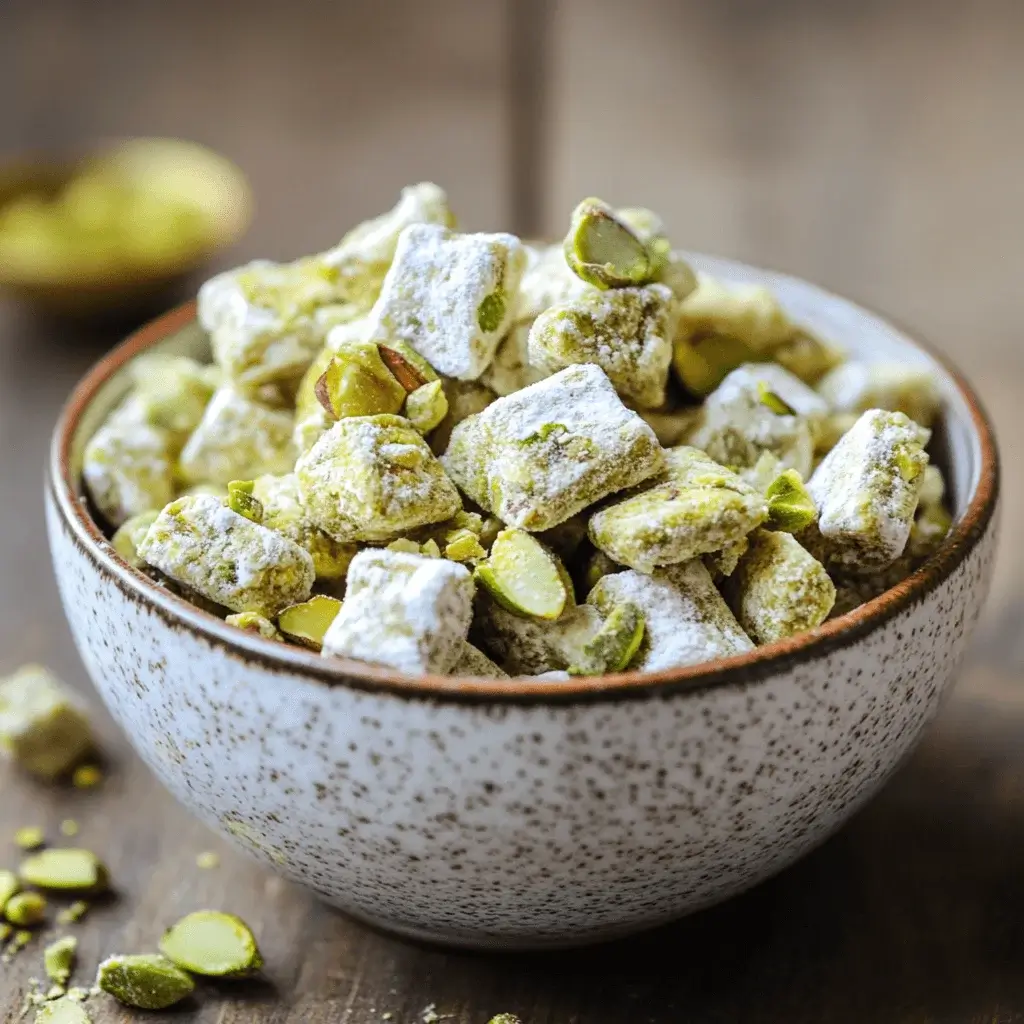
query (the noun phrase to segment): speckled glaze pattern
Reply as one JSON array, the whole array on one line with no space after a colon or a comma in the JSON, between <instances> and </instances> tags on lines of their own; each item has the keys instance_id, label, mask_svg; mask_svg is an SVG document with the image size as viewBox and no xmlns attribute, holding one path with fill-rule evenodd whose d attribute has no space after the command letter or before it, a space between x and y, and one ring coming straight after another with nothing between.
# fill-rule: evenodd
<instances>
[{"instance_id":1,"label":"speckled glaze pattern","mask_svg":"<svg viewBox=\"0 0 1024 1024\"><path fill-rule=\"evenodd\" d=\"M521 684L508 700L487 691L392 685L339 669L327 678L303 667L304 654L285 659L257 637L234 643L226 626L196 627L204 616L152 588L83 531L58 467L52 471L46 510L56 574L73 635L99 691L145 761L185 805L280 873L308 887L342 910L401 934L467 946L537 947L583 944L652 926L730 896L785 867L835 830L875 792L913 746L959 666L988 588L997 535L996 490L944 568L846 629L832 623L812 642L719 674L664 673L650 681L558 693ZM957 485L964 506L982 471L976 464Z\"/></svg>"}]
</instances>

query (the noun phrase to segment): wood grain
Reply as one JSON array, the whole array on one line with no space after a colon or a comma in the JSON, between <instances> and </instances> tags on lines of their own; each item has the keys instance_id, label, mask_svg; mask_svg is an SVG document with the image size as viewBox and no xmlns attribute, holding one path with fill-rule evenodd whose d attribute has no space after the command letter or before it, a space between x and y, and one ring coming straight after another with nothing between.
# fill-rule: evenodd
<instances>
[{"instance_id":1,"label":"wood grain","mask_svg":"<svg viewBox=\"0 0 1024 1024\"><path fill-rule=\"evenodd\" d=\"M0 13L0 138L12 150L134 132L183 134L214 144L241 162L253 178L260 204L257 223L232 258L302 252L328 242L350 221L384 206L404 181L428 175L445 183L470 226L506 226L513 212L558 232L563 212L587 191L662 208L683 244L781 266L851 294L911 322L965 364L994 416L1006 456L1006 533L990 609L960 684L922 746L879 798L839 835L795 868L731 903L632 942L570 954L507 957L454 954L399 942L350 923L230 850L177 807L136 760L110 720L96 709L111 772L101 791L82 793L38 787L0 768L0 865L16 860L7 838L18 825L79 820L82 841L108 860L119 893L77 926L85 978L104 954L150 947L175 917L204 905L233 910L255 927L268 962L265 984L205 987L191 1007L147 1020L227 1024L417 1022L429 1003L461 1024L484 1024L496 1011L517 1011L528 1024L680 1023L1001 1024L1024 1020L1024 641L1024 550L1014 523L1024 505L1024 475L1013 456L1024 426L1016 280L1022 214L1024 9L1017 2L777 3L572 0L557 5L551 29L547 119L513 129L510 73L507 5L454 0L434 4L248 4L245 19L229 1L123 4L114 0L6 0ZM49 427L74 379L119 335L115 327L84 329L42 322L22 310L0 305L0 669L40 659L88 691L61 614L46 556L40 490ZM535 170L547 200L512 189L509 142L530 130L547 140ZM14 1021L28 977L42 973L38 945L0 971L0 1020ZM103 999L90 1004L97 1024L137 1019ZM212 848L223 858L216 871L198 870L195 855Z\"/></svg>"}]
</instances>

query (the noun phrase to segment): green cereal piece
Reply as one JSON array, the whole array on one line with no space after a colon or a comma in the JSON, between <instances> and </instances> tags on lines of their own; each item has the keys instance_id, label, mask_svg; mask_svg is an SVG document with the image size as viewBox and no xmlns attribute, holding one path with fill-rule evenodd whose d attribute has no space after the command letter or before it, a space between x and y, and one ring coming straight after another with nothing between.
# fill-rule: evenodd
<instances>
[{"instance_id":1,"label":"green cereal piece","mask_svg":"<svg viewBox=\"0 0 1024 1024\"><path fill-rule=\"evenodd\" d=\"M19 867L19 875L23 882L45 890L64 891L102 892L107 888L107 872L105 867L94 854L87 850L72 848L52 848L41 851L24 860Z\"/></svg>"},{"instance_id":2,"label":"green cereal piece","mask_svg":"<svg viewBox=\"0 0 1024 1024\"><path fill-rule=\"evenodd\" d=\"M448 403L441 380L437 380L426 384L411 392L406 399L403 413L421 435L425 436L437 428L448 414Z\"/></svg>"},{"instance_id":3,"label":"green cereal piece","mask_svg":"<svg viewBox=\"0 0 1024 1024\"><path fill-rule=\"evenodd\" d=\"M725 285L704 273L699 273L697 288L680 304L680 328L687 336L694 337L710 334L739 339L756 353L768 353L791 339L796 329L782 309L775 295L767 287L747 285Z\"/></svg>"},{"instance_id":4,"label":"green cereal piece","mask_svg":"<svg viewBox=\"0 0 1024 1024\"><path fill-rule=\"evenodd\" d=\"M288 638L317 651L321 650L324 636L341 608L341 602L332 597L321 595L314 595L308 601L283 609L278 616L278 624L280 629Z\"/></svg>"},{"instance_id":5,"label":"green cereal piece","mask_svg":"<svg viewBox=\"0 0 1024 1024\"><path fill-rule=\"evenodd\" d=\"M281 640L281 634L271 620L262 615L252 612L244 612L229 615L224 619L227 624L270 640Z\"/></svg>"},{"instance_id":6,"label":"green cereal piece","mask_svg":"<svg viewBox=\"0 0 1024 1024\"><path fill-rule=\"evenodd\" d=\"M609 292L592 291L568 303L551 307L538 316L529 332L528 347L529 364L548 375L575 364L595 364L603 369L620 395L640 406L653 409L664 405L676 326L675 305L671 291L663 285L653 284L642 288L618 288Z\"/></svg>"},{"instance_id":7,"label":"green cereal piece","mask_svg":"<svg viewBox=\"0 0 1024 1024\"><path fill-rule=\"evenodd\" d=\"M697 559L658 570L652 577L630 570L603 577L587 598L588 605L593 603L603 614L611 614L614 608L626 601L636 604L644 615L645 633L633 663L633 668L650 672L706 662L750 651L753 646L719 593L703 563Z\"/></svg>"},{"instance_id":8,"label":"green cereal piece","mask_svg":"<svg viewBox=\"0 0 1024 1024\"><path fill-rule=\"evenodd\" d=\"M271 619L282 607L308 599L315 577L314 563L309 553L283 534L239 515L213 497L180 498L164 509L140 545L139 554L147 562L174 580L210 600L235 612L255 612Z\"/></svg>"},{"instance_id":9,"label":"green cereal piece","mask_svg":"<svg viewBox=\"0 0 1024 1024\"><path fill-rule=\"evenodd\" d=\"M298 482L293 472L279 476L267 475L255 479L253 494L261 501L264 510L263 525L283 534L308 552L312 557L317 579L326 581L343 580L356 549L356 545L338 542L314 525L300 499Z\"/></svg>"},{"instance_id":10,"label":"green cereal piece","mask_svg":"<svg viewBox=\"0 0 1024 1024\"><path fill-rule=\"evenodd\" d=\"M458 234L438 225L412 225L401 231L395 256L374 309L371 340L393 348L395 342L404 342L429 361L439 373L461 380L477 380L493 359L498 346L512 322L512 303L525 263L525 253L517 238L507 234Z\"/></svg>"},{"instance_id":11,"label":"green cereal piece","mask_svg":"<svg viewBox=\"0 0 1024 1024\"><path fill-rule=\"evenodd\" d=\"M768 517L765 524L768 529L794 534L799 533L817 520L817 509L813 499L807 490L799 474L794 469L783 471L768 487L764 494L768 500Z\"/></svg>"},{"instance_id":12,"label":"green cereal piece","mask_svg":"<svg viewBox=\"0 0 1024 1024\"><path fill-rule=\"evenodd\" d=\"M904 553L929 458L924 448L930 434L900 412L866 411L822 461L806 486L819 511L817 537L808 537L805 543L828 567L866 576L884 569ZM800 539L816 531L812 526Z\"/></svg>"},{"instance_id":13,"label":"green cereal piece","mask_svg":"<svg viewBox=\"0 0 1024 1024\"><path fill-rule=\"evenodd\" d=\"M443 551L444 557L457 562L473 561L485 558L487 553L480 543L479 535L467 529L459 529L451 532Z\"/></svg>"},{"instance_id":14,"label":"green cereal piece","mask_svg":"<svg viewBox=\"0 0 1024 1024\"><path fill-rule=\"evenodd\" d=\"M138 557L137 550L139 544L159 514L159 509L152 509L133 516L124 522L113 535L110 542L115 551L130 565L136 568L141 568L145 563Z\"/></svg>"},{"instance_id":15,"label":"green cereal piece","mask_svg":"<svg viewBox=\"0 0 1024 1024\"><path fill-rule=\"evenodd\" d=\"M162 955L153 954L137 954L110 957L99 964L96 982L97 986L126 1006L148 1010L165 1009L178 1003L193 993L195 985L191 977Z\"/></svg>"},{"instance_id":16,"label":"green cereal piece","mask_svg":"<svg viewBox=\"0 0 1024 1024\"><path fill-rule=\"evenodd\" d=\"M83 704L74 692L41 665L26 665L7 678L0 681L0 753L5 754L24 770L44 780L53 780L69 771L89 753L93 746L93 737Z\"/></svg>"},{"instance_id":17,"label":"green cereal piece","mask_svg":"<svg viewBox=\"0 0 1024 1024\"><path fill-rule=\"evenodd\" d=\"M524 244L526 263L514 304L513 320L528 331L530 323L542 312L551 306L572 300L592 290L592 286L580 279L567 264L562 244L538 247ZM502 390L485 377L484 380L500 394L507 394L536 381L525 381L508 390ZM525 362L525 338L522 349Z\"/></svg>"},{"instance_id":18,"label":"green cereal piece","mask_svg":"<svg viewBox=\"0 0 1024 1024\"><path fill-rule=\"evenodd\" d=\"M295 456L291 441L293 418L290 413L261 404L232 387L223 387L216 393L207 407L202 420L183 448L179 461L179 471L187 482L208 482L224 484L237 479L252 479L261 474L289 472Z\"/></svg>"},{"instance_id":19,"label":"green cereal piece","mask_svg":"<svg viewBox=\"0 0 1024 1024\"><path fill-rule=\"evenodd\" d=\"M623 499L603 508L592 516L589 526L590 540L614 561L649 573L657 566L684 562L706 553L717 551L738 541L762 522L766 514L766 504L762 495L733 472L715 462L698 449L684 446L668 450L666 471Z\"/></svg>"},{"instance_id":20,"label":"green cereal piece","mask_svg":"<svg viewBox=\"0 0 1024 1024\"><path fill-rule=\"evenodd\" d=\"M404 418L386 415L339 420L296 464L295 471L300 497L311 522L337 541L388 541L424 525L446 520L461 508L461 497L421 437Z\"/></svg>"},{"instance_id":21,"label":"green cereal piece","mask_svg":"<svg viewBox=\"0 0 1024 1024\"><path fill-rule=\"evenodd\" d=\"M398 413L406 400L406 391L382 360L378 346L367 341L345 345L330 361L314 387L317 399L332 420L348 417Z\"/></svg>"},{"instance_id":22,"label":"green cereal piece","mask_svg":"<svg viewBox=\"0 0 1024 1024\"><path fill-rule=\"evenodd\" d=\"M665 264L658 269L657 278L659 282L669 287L678 301L686 300L698 287L698 278L692 267L683 253L676 251L671 251Z\"/></svg>"},{"instance_id":23,"label":"green cereal piece","mask_svg":"<svg viewBox=\"0 0 1024 1024\"><path fill-rule=\"evenodd\" d=\"M488 559L477 566L473 576L477 582L485 586L495 600L504 607L517 614L551 620L556 619L563 613L568 597L564 577L553 554L525 531L514 529L507 529L499 533L492 546Z\"/></svg>"},{"instance_id":24,"label":"green cereal piece","mask_svg":"<svg viewBox=\"0 0 1024 1024\"><path fill-rule=\"evenodd\" d=\"M12 872L5 869L0 869L0 914L2 914L4 908L9 900L15 896L21 889L21 885L17 876Z\"/></svg>"},{"instance_id":25,"label":"green cereal piece","mask_svg":"<svg viewBox=\"0 0 1024 1024\"><path fill-rule=\"evenodd\" d=\"M586 676L625 671L638 651L644 636L644 617L640 608L632 602L624 602L613 608L598 633L584 646L583 657L568 669L570 675Z\"/></svg>"},{"instance_id":26,"label":"green cereal piece","mask_svg":"<svg viewBox=\"0 0 1024 1024\"><path fill-rule=\"evenodd\" d=\"M4 907L4 913L8 921L12 924L19 927L33 927L41 923L45 920L47 905L45 897L36 892L21 892L10 898Z\"/></svg>"},{"instance_id":27,"label":"green cereal piece","mask_svg":"<svg viewBox=\"0 0 1024 1024\"><path fill-rule=\"evenodd\" d=\"M79 1002L65 996L51 1001L47 1001L36 1010L35 1024L92 1024L92 1019Z\"/></svg>"},{"instance_id":28,"label":"green cereal piece","mask_svg":"<svg viewBox=\"0 0 1024 1024\"><path fill-rule=\"evenodd\" d=\"M844 361L845 357L842 351L824 342L805 330L797 329L790 339L771 349L771 358L807 385L816 386L823 376Z\"/></svg>"},{"instance_id":29,"label":"green cereal piece","mask_svg":"<svg viewBox=\"0 0 1024 1024\"><path fill-rule=\"evenodd\" d=\"M481 412L496 400L496 393L480 382L472 381L468 382L444 379L443 385L450 410L445 418L432 434L429 443L433 452L439 456L445 452L449 444L451 436L456 426L468 418Z\"/></svg>"},{"instance_id":30,"label":"green cereal piece","mask_svg":"<svg viewBox=\"0 0 1024 1024\"><path fill-rule=\"evenodd\" d=\"M528 342L533 318L514 325L501 343L492 362L484 372L481 378L481 383L488 386L499 396L506 396L543 379L548 373L530 364L528 346Z\"/></svg>"},{"instance_id":31,"label":"green cereal piece","mask_svg":"<svg viewBox=\"0 0 1024 1024\"><path fill-rule=\"evenodd\" d=\"M78 940L72 936L65 936L56 940L47 946L44 951L44 967L47 975L55 984L66 985L70 978L74 967L77 953Z\"/></svg>"},{"instance_id":32,"label":"green cereal piece","mask_svg":"<svg viewBox=\"0 0 1024 1024\"><path fill-rule=\"evenodd\" d=\"M742 557L749 548L749 536L745 536L715 552L711 552L702 556L702 561L716 584L732 575Z\"/></svg>"},{"instance_id":33,"label":"green cereal piece","mask_svg":"<svg viewBox=\"0 0 1024 1024\"><path fill-rule=\"evenodd\" d=\"M580 202L573 212L564 245L566 263L581 279L600 289L642 285L652 280L655 270L649 249L634 230L610 206L599 199L590 197Z\"/></svg>"},{"instance_id":34,"label":"green cereal piece","mask_svg":"<svg viewBox=\"0 0 1024 1024\"><path fill-rule=\"evenodd\" d=\"M35 826L27 826L18 829L14 836L14 843L22 850L30 851L42 847L45 843L45 834L42 828ZM3 887L0 885L0 906L3 902L2 898Z\"/></svg>"},{"instance_id":35,"label":"green cereal piece","mask_svg":"<svg viewBox=\"0 0 1024 1024\"><path fill-rule=\"evenodd\" d=\"M717 334L703 334L692 336L682 333L676 336L673 348L673 367L679 380L690 393L700 398L704 398L713 392L730 372L742 365L753 361L756 354L752 348L739 339Z\"/></svg>"},{"instance_id":36,"label":"green cereal piece","mask_svg":"<svg viewBox=\"0 0 1024 1024\"><path fill-rule=\"evenodd\" d=\"M253 494L253 481L230 481L228 487L227 506L233 511L254 523L261 524L264 516L263 504Z\"/></svg>"},{"instance_id":37,"label":"green cereal piece","mask_svg":"<svg viewBox=\"0 0 1024 1024\"><path fill-rule=\"evenodd\" d=\"M941 403L941 396L935 375L929 368L897 363L878 362L874 363L851 361L833 369L818 383L818 390L835 412L861 413L873 409L901 412L922 427L931 428Z\"/></svg>"},{"instance_id":38,"label":"green cereal piece","mask_svg":"<svg viewBox=\"0 0 1024 1024\"><path fill-rule=\"evenodd\" d=\"M84 482L95 506L108 522L117 527L135 515L160 507L170 501L174 494L173 439L169 431L150 425L139 418L138 406L129 400L99 428L85 447L82 472Z\"/></svg>"},{"instance_id":39,"label":"green cereal piece","mask_svg":"<svg viewBox=\"0 0 1024 1024\"><path fill-rule=\"evenodd\" d=\"M460 649L460 653L449 674L456 677L471 677L495 679L505 679L509 678L508 674L484 654L470 643L464 642Z\"/></svg>"},{"instance_id":40,"label":"green cereal piece","mask_svg":"<svg viewBox=\"0 0 1024 1024\"><path fill-rule=\"evenodd\" d=\"M657 277L672 257L672 250L664 222L658 214L649 209L641 207L624 207L615 211L616 218L628 227L632 232L645 246L652 271Z\"/></svg>"},{"instance_id":41,"label":"green cereal piece","mask_svg":"<svg viewBox=\"0 0 1024 1024\"><path fill-rule=\"evenodd\" d=\"M750 547L729 581L728 588L732 606L741 625L757 644L766 644L813 629L825 621L835 602L836 589L823 566L789 533L760 530L752 534Z\"/></svg>"},{"instance_id":42,"label":"green cereal piece","mask_svg":"<svg viewBox=\"0 0 1024 1024\"><path fill-rule=\"evenodd\" d=\"M858 413L835 413L827 416L819 422L814 439L814 450L816 456L825 456L852 427L858 419Z\"/></svg>"},{"instance_id":43,"label":"green cereal piece","mask_svg":"<svg viewBox=\"0 0 1024 1024\"><path fill-rule=\"evenodd\" d=\"M378 549L366 549L355 556L349 569L345 602L323 640L323 655L353 658L412 673L448 673L458 659L472 619L473 579L465 567L449 560Z\"/></svg>"},{"instance_id":44,"label":"green cereal piece","mask_svg":"<svg viewBox=\"0 0 1024 1024\"><path fill-rule=\"evenodd\" d=\"M160 951L177 966L192 973L204 976L236 978L250 975L263 967L263 960L251 929L238 916L204 909L187 915L165 932L160 943Z\"/></svg>"},{"instance_id":45,"label":"green cereal piece","mask_svg":"<svg viewBox=\"0 0 1024 1024\"><path fill-rule=\"evenodd\" d=\"M136 396L145 411L147 421L154 426L165 429L184 440L201 421L205 408L219 383L215 367L201 364L187 357L159 354L148 354L135 359L130 365Z\"/></svg>"},{"instance_id":46,"label":"green cereal piece","mask_svg":"<svg viewBox=\"0 0 1024 1024\"><path fill-rule=\"evenodd\" d=\"M611 493L636 485L664 468L664 457L653 431L634 413L624 407L603 371L593 364L570 367L516 394L497 400L483 412L461 423L455 430L442 463L453 480L477 504L510 525L535 533L550 529Z\"/></svg>"}]
</instances>

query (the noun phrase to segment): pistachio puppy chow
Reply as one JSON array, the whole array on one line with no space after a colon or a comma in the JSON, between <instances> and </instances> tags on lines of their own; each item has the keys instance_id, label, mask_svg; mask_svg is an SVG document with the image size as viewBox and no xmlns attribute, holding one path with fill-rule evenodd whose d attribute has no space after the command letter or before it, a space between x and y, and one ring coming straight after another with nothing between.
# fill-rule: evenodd
<instances>
[{"instance_id":1,"label":"pistachio puppy chow","mask_svg":"<svg viewBox=\"0 0 1024 1024\"><path fill-rule=\"evenodd\" d=\"M697 664L742 653L752 649L753 645L716 588L708 571L699 559L657 570L652 576L629 570L602 577L587 598L587 604L595 605L603 614L610 614L613 608L626 602L636 605L644 616L645 634L633 664L635 668L650 672Z\"/></svg>"},{"instance_id":2,"label":"pistachio puppy chow","mask_svg":"<svg viewBox=\"0 0 1024 1024\"><path fill-rule=\"evenodd\" d=\"M680 305L680 329L691 335L708 334L734 338L740 341L755 353L764 354L792 338L795 327L776 298L768 288L756 285L726 284L705 273L697 273L697 286Z\"/></svg>"},{"instance_id":3,"label":"pistachio puppy chow","mask_svg":"<svg viewBox=\"0 0 1024 1024\"><path fill-rule=\"evenodd\" d=\"M504 234L459 234L437 225L412 225L402 231L393 262L372 312L371 340L384 344L403 341L428 360L439 373L461 380L476 380L484 373L512 322L512 305L525 261L523 247L515 236Z\"/></svg>"},{"instance_id":4,"label":"pistachio puppy chow","mask_svg":"<svg viewBox=\"0 0 1024 1024\"><path fill-rule=\"evenodd\" d=\"M513 307L513 318L516 323L526 322L528 326L538 315L551 306L573 300L594 290L593 286L584 281L573 272L566 261L563 245L559 244L544 246L526 245L524 269Z\"/></svg>"},{"instance_id":5,"label":"pistachio puppy chow","mask_svg":"<svg viewBox=\"0 0 1024 1024\"><path fill-rule=\"evenodd\" d=\"M597 365L575 365L497 402L457 426L442 461L449 475L470 498L504 522L532 532L548 530L610 494L635 485L664 469L666 459L651 428L621 403L605 373Z\"/></svg>"},{"instance_id":6,"label":"pistachio puppy chow","mask_svg":"<svg viewBox=\"0 0 1024 1024\"><path fill-rule=\"evenodd\" d=\"M870 409L878 409L902 412L921 426L927 428L931 427L939 407L941 399L937 381L930 369L900 363L849 361L831 370L817 385L818 391L836 413L862 413Z\"/></svg>"},{"instance_id":7,"label":"pistachio puppy chow","mask_svg":"<svg viewBox=\"0 0 1024 1024\"><path fill-rule=\"evenodd\" d=\"M548 376L549 372L530 364L528 344L533 320L515 323L500 345L492 362L480 377L480 382L488 387L499 396L509 395L541 380Z\"/></svg>"},{"instance_id":8,"label":"pistachio puppy chow","mask_svg":"<svg viewBox=\"0 0 1024 1024\"><path fill-rule=\"evenodd\" d=\"M730 470L720 465L696 448L682 446L666 451L666 471L643 485L636 492L597 511L590 519L589 536L594 545L616 562L649 574L658 566L679 563L735 545L763 521L766 515L765 497Z\"/></svg>"},{"instance_id":9,"label":"pistachio puppy chow","mask_svg":"<svg viewBox=\"0 0 1024 1024\"><path fill-rule=\"evenodd\" d=\"M221 376L216 367L202 364L190 358L156 353L142 356L130 364L135 397L140 404L147 422L169 431L184 441L200 422L207 405L220 383Z\"/></svg>"},{"instance_id":10,"label":"pistachio puppy chow","mask_svg":"<svg viewBox=\"0 0 1024 1024\"><path fill-rule=\"evenodd\" d=\"M592 363L603 368L619 395L646 409L664 406L676 327L675 303L671 291L663 285L653 284L642 287L617 288L606 291L594 290L571 301L549 308L537 317L529 333L528 360L531 365L549 373L554 373L570 365Z\"/></svg>"},{"instance_id":11,"label":"pistachio puppy chow","mask_svg":"<svg viewBox=\"0 0 1024 1024\"><path fill-rule=\"evenodd\" d=\"M474 587L472 576L465 567L448 560L384 549L366 550L355 555L349 568L345 602L323 638L322 655L353 658L411 673L449 673L465 653L465 643L472 618Z\"/></svg>"},{"instance_id":12,"label":"pistachio puppy chow","mask_svg":"<svg viewBox=\"0 0 1024 1024\"><path fill-rule=\"evenodd\" d=\"M800 538L829 567L857 574L868 574L885 569L903 553L909 537L929 458L924 449L930 433L900 412L867 410L824 458L808 482L807 489L818 508L818 523Z\"/></svg>"},{"instance_id":13,"label":"pistachio puppy chow","mask_svg":"<svg viewBox=\"0 0 1024 1024\"><path fill-rule=\"evenodd\" d=\"M295 472L300 498L311 522L339 543L389 541L421 526L447 520L462 508L459 493L421 436L405 418L390 415L341 419L296 462Z\"/></svg>"},{"instance_id":14,"label":"pistachio puppy chow","mask_svg":"<svg viewBox=\"0 0 1024 1024\"><path fill-rule=\"evenodd\" d=\"M164 508L138 547L139 556L172 579L233 612L255 612L272 619L283 607L303 601L309 597L315 577L313 559L307 551L281 533L246 518L209 495L180 498Z\"/></svg>"}]
</instances>

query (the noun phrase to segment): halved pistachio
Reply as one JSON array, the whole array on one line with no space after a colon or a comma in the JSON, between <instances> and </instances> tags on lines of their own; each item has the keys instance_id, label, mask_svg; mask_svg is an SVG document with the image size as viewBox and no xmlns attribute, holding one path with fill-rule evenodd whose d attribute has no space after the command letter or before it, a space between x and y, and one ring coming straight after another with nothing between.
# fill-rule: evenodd
<instances>
[{"instance_id":1,"label":"halved pistachio","mask_svg":"<svg viewBox=\"0 0 1024 1024\"><path fill-rule=\"evenodd\" d=\"M96 982L98 987L125 1005L136 1008L150 1010L164 1009L181 1001L194 991L195 985L189 975L163 956L156 954L138 954L109 957L99 965Z\"/></svg>"},{"instance_id":2,"label":"halved pistachio","mask_svg":"<svg viewBox=\"0 0 1024 1024\"><path fill-rule=\"evenodd\" d=\"M442 381L438 380L425 384L409 393L405 403L404 414L418 432L424 436L434 430L443 420L447 414L449 408Z\"/></svg>"},{"instance_id":3,"label":"halved pistachio","mask_svg":"<svg viewBox=\"0 0 1024 1024\"><path fill-rule=\"evenodd\" d=\"M35 826L26 826L18 829L15 833L14 838L15 844L23 850L29 851L37 849L43 846L45 842L45 834L42 828Z\"/></svg>"},{"instance_id":4,"label":"halved pistachio","mask_svg":"<svg viewBox=\"0 0 1024 1024\"><path fill-rule=\"evenodd\" d=\"M757 390L759 401L774 413L778 415L796 416L796 411L775 392L771 390L764 381L757 382Z\"/></svg>"},{"instance_id":5,"label":"halved pistachio","mask_svg":"<svg viewBox=\"0 0 1024 1024\"><path fill-rule=\"evenodd\" d=\"M626 601L616 605L612 610L601 628L585 646L578 662L569 668L570 675L600 675L606 673L624 671L638 651L644 635L645 623L642 611L635 603Z\"/></svg>"},{"instance_id":6,"label":"halved pistachio","mask_svg":"<svg viewBox=\"0 0 1024 1024\"><path fill-rule=\"evenodd\" d=\"M35 1024L92 1024L92 1019L80 1002L67 996L65 996L45 1003L36 1010Z\"/></svg>"},{"instance_id":7,"label":"halved pistachio","mask_svg":"<svg viewBox=\"0 0 1024 1024\"><path fill-rule=\"evenodd\" d=\"M46 917L47 901L40 893L30 891L18 893L8 899L3 909L4 915L11 924L21 927L32 927L42 922Z\"/></svg>"},{"instance_id":8,"label":"halved pistachio","mask_svg":"<svg viewBox=\"0 0 1024 1024\"><path fill-rule=\"evenodd\" d=\"M205 910L192 913L179 921L166 932L160 942L161 952L178 966L195 974L212 977L242 977L259 970L264 963L252 931L242 920L233 915L215 911Z\"/></svg>"},{"instance_id":9,"label":"halved pistachio","mask_svg":"<svg viewBox=\"0 0 1024 1024\"><path fill-rule=\"evenodd\" d=\"M645 284L653 279L654 268L647 247L641 239L609 205L596 198L588 198L579 203L573 212L569 230L564 243L566 262L578 277L601 289Z\"/></svg>"},{"instance_id":10,"label":"halved pistachio","mask_svg":"<svg viewBox=\"0 0 1024 1024\"><path fill-rule=\"evenodd\" d=\"M813 499L807 490L799 473L793 469L788 469L775 478L765 492L768 504L768 516L764 526L772 530L796 534L817 520L817 509Z\"/></svg>"},{"instance_id":11,"label":"halved pistachio","mask_svg":"<svg viewBox=\"0 0 1024 1024\"><path fill-rule=\"evenodd\" d=\"M331 359L322 375L316 381L314 391L317 399L326 412L335 420L349 417L399 413L405 401L407 392L384 361L377 345L367 342L354 342L345 346Z\"/></svg>"},{"instance_id":12,"label":"halved pistachio","mask_svg":"<svg viewBox=\"0 0 1024 1024\"><path fill-rule=\"evenodd\" d=\"M66 985L71 975L74 966L77 950L77 939L72 936L64 936L48 945L44 950L44 966L47 976L54 982L60 985Z\"/></svg>"},{"instance_id":13,"label":"halved pistachio","mask_svg":"<svg viewBox=\"0 0 1024 1024\"><path fill-rule=\"evenodd\" d=\"M641 207L623 207L616 211L619 220L626 224L647 248L648 256L655 274L660 273L671 257L672 247L663 222L659 215L650 209Z\"/></svg>"},{"instance_id":14,"label":"halved pistachio","mask_svg":"<svg viewBox=\"0 0 1024 1024\"><path fill-rule=\"evenodd\" d=\"M107 874L105 867L93 853L83 849L67 848L63 849L47 849L23 861L18 870L22 881L46 890L63 891L99 891L106 888Z\"/></svg>"},{"instance_id":15,"label":"halved pistachio","mask_svg":"<svg viewBox=\"0 0 1024 1024\"><path fill-rule=\"evenodd\" d=\"M557 619L562 613L569 598L565 575L555 557L539 542L528 533L518 529L505 529L498 534L491 548L489 558L476 567L474 576L491 594L501 606L516 614L548 620Z\"/></svg>"},{"instance_id":16,"label":"halved pistachio","mask_svg":"<svg viewBox=\"0 0 1024 1024\"><path fill-rule=\"evenodd\" d=\"M278 615L278 627L287 637L315 650L320 650L324 636L341 608L341 602L334 598L323 595L315 595L307 601L286 608Z\"/></svg>"},{"instance_id":17,"label":"halved pistachio","mask_svg":"<svg viewBox=\"0 0 1024 1024\"><path fill-rule=\"evenodd\" d=\"M228 492L227 501L228 506L231 510L257 524L262 523L264 512L264 508L261 502L253 495L254 482L236 480L228 483L227 488Z\"/></svg>"},{"instance_id":18,"label":"halved pistachio","mask_svg":"<svg viewBox=\"0 0 1024 1024\"><path fill-rule=\"evenodd\" d=\"M741 365L755 360L755 353L747 344L738 338L715 334L705 334L692 337L677 337L673 348L673 367L679 379L686 389L696 397L703 398L714 392L727 375Z\"/></svg>"}]
</instances>

